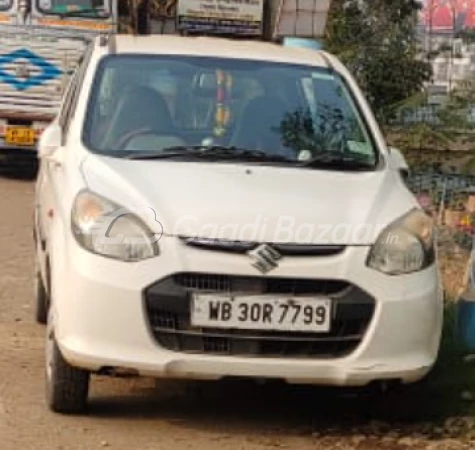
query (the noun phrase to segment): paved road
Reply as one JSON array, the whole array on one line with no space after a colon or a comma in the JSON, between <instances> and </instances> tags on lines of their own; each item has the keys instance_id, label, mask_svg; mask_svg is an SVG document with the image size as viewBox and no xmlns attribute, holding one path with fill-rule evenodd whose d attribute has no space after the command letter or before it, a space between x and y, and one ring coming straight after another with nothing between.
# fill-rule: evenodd
<instances>
[{"instance_id":1,"label":"paved road","mask_svg":"<svg viewBox=\"0 0 475 450\"><path fill-rule=\"evenodd\" d=\"M261 387L244 383L220 383L189 391L189 385L139 380L114 380L103 378L93 378L90 412L88 416L76 417L57 416L47 411L44 402L43 344L44 328L33 322L33 261L31 225L34 183L0 177L0 450L71 450L108 448L122 450L178 450L182 449L223 450L257 450L275 448L301 449L384 449L397 450L420 448L475 448L468 431L472 425L464 419L452 419L452 432L449 424L434 434L433 425L424 423L425 405L401 397L369 403L360 399L342 397L332 392L279 386Z\"/></svg>"}]
</instances>

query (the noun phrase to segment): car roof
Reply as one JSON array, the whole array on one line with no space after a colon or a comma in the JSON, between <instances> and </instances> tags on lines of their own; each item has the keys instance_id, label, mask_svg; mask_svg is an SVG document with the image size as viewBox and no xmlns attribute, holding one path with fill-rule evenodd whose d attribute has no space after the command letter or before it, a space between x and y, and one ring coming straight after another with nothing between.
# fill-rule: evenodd
<instances>
[{"instance_id":1,"label":"car roof","mask_svg":"<svg viewBox=\"0 0 475 450\"><path fill-rule=\"evenodd\" d=\"M321 52L310 49L286 47L275 43L212 37L188 37L173 35L149 35L145 36L123 35L115 35L114 40L114 54L178 55L246 59L294 64L302 64L320 67L329 67Z\"/></svg>"}]
</instances>

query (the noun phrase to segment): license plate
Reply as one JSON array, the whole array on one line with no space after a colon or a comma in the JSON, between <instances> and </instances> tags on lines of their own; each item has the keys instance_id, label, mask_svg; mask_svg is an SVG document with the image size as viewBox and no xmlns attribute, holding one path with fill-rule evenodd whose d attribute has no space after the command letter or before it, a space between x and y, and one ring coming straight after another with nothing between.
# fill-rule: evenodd
<instances>
[{"instance_id":1,"label":"license plate","mask_svg":"<svg viewBox=\"0 0 475 450\"><path fill-rule=\"evenodd\" d=\"M275 331L308 332L326 333L330 331L331 323L331 300L327 298L315 297L295 297L239 296L233 297L210 294L196 294L193 298L191 312L191 325L198 327Z\"/></svg>"},{"instance_id":2,"label":"license plate","mask_svg":"<svg viewBox=\"0 0 475 450\"><path fill-rule=\"evenodd\" d=\"M34 145L35 141L35 132L32 128L12 127L8 127L6 133L5 140L7 144L12 144L24 146L30 146Z\"/></svg>"}]
</instances>

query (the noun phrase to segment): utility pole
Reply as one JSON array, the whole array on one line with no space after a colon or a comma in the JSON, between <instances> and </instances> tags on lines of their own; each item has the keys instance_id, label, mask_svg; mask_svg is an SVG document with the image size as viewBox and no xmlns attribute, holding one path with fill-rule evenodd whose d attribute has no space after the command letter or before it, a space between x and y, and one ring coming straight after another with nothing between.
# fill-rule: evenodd
<instances>
[{"instance_id":1,"label":"utility pole","mask_svg":"<svg viewBox=\"0 0 475 450\"><path fill-rule=\"evenodd\" d=\"M136 18L137 20L137 34L150 34L150 18L149 20L150 12L150 0L140 0L138 5Z\"/></svg>"},{"instance_id":2,"label":"utility pole","mask_svg":"<svg viewBox=\"0 0 475 450\"><path fill-rule=\"evenodd\" d=\"M448 86L449 96L452 90L453 78L453 70L455 55L455 37L456 33L457 15L457 10L458 0L450 0L450 5L452 12L452 33L451 37L450 56L449 71Z\"/></svg>"},{"instance_id":3,"label":"utility pole","mask_svg":"<svg viewBox=\"0 0 475 450\"><path fill-rule=\"evenodd\" d=\"M434 4L434 0L430 0L429 9L429 56L429 60L430 62L432 58L433 46L433 22Z\"/></svg>"},{"instance_id":4,"label":"utility pole","mask_svg":"<svg viewBox=\"0 0 475 450\"><path fill-rule=\"evenodd\" d=\"M433 52L433 24L434 4L434 0L430 0L429 7L429 32L428 53L428 61L432 68ZM434 83L434 75L432 71L431 81L433 85Z\"/></svg>"},{"instance_id":5,"label":"utility pole","mask_svg":"<svg viewBox=\"0 0 475 450\"><path fill-rule=\"evenodd\" d=\"M129 7L130 25L134 34L149 34L150 30L150 23L149 18L150 4L149 0L129 0Z\"/></svg>"}]
</instances>

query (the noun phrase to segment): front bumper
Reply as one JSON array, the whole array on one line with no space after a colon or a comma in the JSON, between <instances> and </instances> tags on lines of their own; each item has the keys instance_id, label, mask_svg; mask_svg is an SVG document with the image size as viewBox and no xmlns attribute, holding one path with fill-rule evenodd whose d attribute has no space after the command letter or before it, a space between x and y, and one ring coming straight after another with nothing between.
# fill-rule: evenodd
<instances>
[{"instance_id":1,"label":"front bumper","mask_svg":"<svg viewBox=\"0 0 475 450\"><path fill-rule=\"evenodd\" d=\"M108 368L126 369L145 376L194 379L216 379L227 377L279 378L291 383L360 386L374 381L396 379L406 383L418 381L429 372L437 357L443 321L443 305L437 269L432 267L420 273L392 278L365 267L368 247L348 247L344 253L328 257L289 257L282 260L280 266L272 273L272 277L285 278L298 276L305 279L345 280L374 298L374 312L361 340L352 351L343 355L329 358L313 357L309 358L248 355L221 355L205 353L189 353L169 350L159 345L151 330L144 294L145 289L174 274L186 272L256 276L257 272L250 264L247 256L207 251L189 247L172 237L165 237L160 241L161 255L155 259L132 264L115 261L87 253L71 241L61 267L53 268L54 286L54 315L56 339L64 356L72 365L95 371Z\"/></svg>"}]
</instances>

